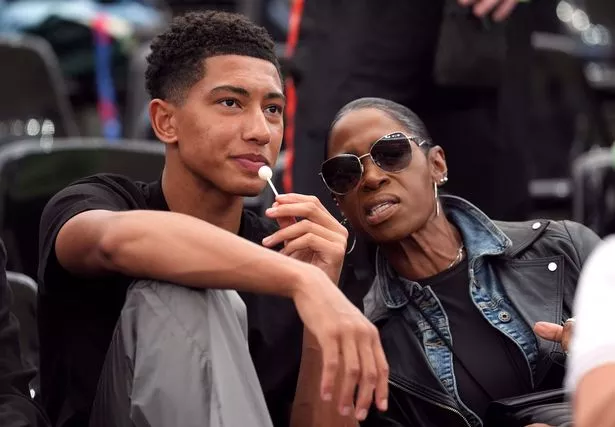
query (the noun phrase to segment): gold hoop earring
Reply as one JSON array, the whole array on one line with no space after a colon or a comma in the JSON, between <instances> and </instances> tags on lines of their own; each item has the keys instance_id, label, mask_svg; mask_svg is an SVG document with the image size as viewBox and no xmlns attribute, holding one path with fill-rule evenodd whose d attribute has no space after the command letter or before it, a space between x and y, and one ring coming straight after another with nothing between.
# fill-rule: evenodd
<instances>
[{"instance_id":1,"label":"gold hoop earring","mask_svg":"<svg viewBox=\"0 0 615 427\"><path fill-rule=\"evenodd\" d=\"M436 182L434 180L434 195L436 207L436 217L439 216L440 212L440 207L438 201L438 187Z\"/></svg>"}]
</instances>

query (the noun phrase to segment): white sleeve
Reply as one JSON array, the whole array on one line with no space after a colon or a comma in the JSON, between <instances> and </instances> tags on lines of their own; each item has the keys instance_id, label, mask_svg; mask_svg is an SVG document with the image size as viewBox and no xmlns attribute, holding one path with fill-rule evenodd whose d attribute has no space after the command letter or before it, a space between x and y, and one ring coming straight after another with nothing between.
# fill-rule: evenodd
<instances>
[{"instance_id":1,"label":"white sleeve","mask_svg":"<svg viewBox=\"0 0 615 427\"><path fill-rule=\"evenodd\" d=\"M599 366L610 363L615 363L615 334L613 330L615 307L615 235L604 240L589 257L581 273L573 309L575 320L572 338L569 350L567 373L565 384L568 392L574 392L581 378L591 370Z\"/></svg>"}]
</instances>

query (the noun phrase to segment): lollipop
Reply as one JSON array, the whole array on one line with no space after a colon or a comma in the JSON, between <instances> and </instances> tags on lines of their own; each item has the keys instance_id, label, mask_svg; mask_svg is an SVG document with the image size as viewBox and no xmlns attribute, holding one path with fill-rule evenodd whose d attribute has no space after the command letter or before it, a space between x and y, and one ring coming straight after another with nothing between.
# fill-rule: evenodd
<instances>
[{"instance_id":1,"label":"lollipop","mask_svg":"<svg viewBox=\"0 0 615 427\"><path fill-rule=\"evenodd\" d=\"M258 171L259 178L265 181L267 181L272 190L276 197L279 195L276 189L271 180L273 173L270 167L269 167L265 165L261 167L260 167Z\"/></svg>"}]
</instances>

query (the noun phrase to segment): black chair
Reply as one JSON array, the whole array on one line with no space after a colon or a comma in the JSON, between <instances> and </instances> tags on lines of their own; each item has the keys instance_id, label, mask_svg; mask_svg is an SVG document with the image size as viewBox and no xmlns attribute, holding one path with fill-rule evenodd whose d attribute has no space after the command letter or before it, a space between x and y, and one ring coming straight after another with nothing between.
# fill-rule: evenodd
<instances>
[{"instance_id":1,"label":"black chair","mask_svg":"<svg viewBox=\"0 0 615 427\"><path fill-rule=\"evenodd\" d=\"M23 362L25 367L32 369L38 369L39 363L39 348L38 331L36 315L37 311L37 296L38 288L37 284L31 277L17 272L7 271L6 275L8 284L11 290L13 298L11 304L10 309L12 313L17 319L20 327L19 336ZM30 384L31 393L35 394L39 391L38 374Z\"/></svg>"},{"instance_id":2,"label":"black chair","mask_svg":"<svg viewBox=\"0 0 615 427\"><path fill-rule=\"evenodd\" d=\"M563 212L565 217L578 216L578 212L573 214L572 209L579 210L573 192L579 187L570 173L574 161L594 147L609 147L614 140L615 130L608 109L615 99L615 79L604 70L615 70L615 46L612 42L588 41L588 35L566 24L565 14L560 10L559 29L548 32L535 32L532 37L532 43L535 50L534 64L542 64L550 80L546 84L559 110L568 117L553 116L551 131L561 137L555 146L548 138L529 148L536 163L537 175L530 184L530 192L538 210ZM615 9L612 2L586 1L559 2L561 8L564 3L587 13L591 25L601 24L613 34L615 18ZM553 2L553 16L556 14L555 6L557 2ZM540 134L546 127L534 130ZM547 132L544 136L554 136Z\"/></svg>"},{"instance_id":3,"label":"black chair","mask_svg":"<svg viewBox=\"0 0 615 427\"><path fill-rule=\"evenodd\" d=\"M55 137L72 137L80 135L69 99L65 82L56 56L48 43L42 38L24 35L0 35L0 91L2 98L0 105L0 143L18 139L31 138L35 139Z\"/></svg>"},{"instance_id":4,"label":"black chair","mask_svg":"<svg viewBox=\"0 0 615 427\"><path fill-rule=\"evenodd\" d=\"M0 233L6 244L8 255L8 269L24 273L32 277L37 276L38 239L40 216L47 201L58 191L77 179L98 173L116 173L146 182L159 179L164 165L164 149L162 144L149 141L136 141L128 140L111 142L99 139L56 139L50 144L26 140L13 142L0 147Z\"/></svg>"},{"instance_id":5,"label":"black chair","mask_svg":"<svg viewBox=\"0 0 615 427\"><path fill-rule=\"evenodd\" d=\"M603 148L596 148L579 157L573 164L573 180L574 184L573 203L573 220L584 224L595 231L599 236L605 236L615 233L615 160L614 153L611 149Z\"/></svg>"}]
</instances>

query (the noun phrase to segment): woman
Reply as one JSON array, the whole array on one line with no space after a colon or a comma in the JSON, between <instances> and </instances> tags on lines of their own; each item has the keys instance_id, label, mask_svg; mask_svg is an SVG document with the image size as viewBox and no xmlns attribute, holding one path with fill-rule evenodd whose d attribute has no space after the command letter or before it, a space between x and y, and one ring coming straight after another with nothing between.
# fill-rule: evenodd
<instances>
[{"instance_id":1,"label":"woman","mask_svg":"<svg viewBox=\"0 0 615 427\"><path fill-rule=\"evenodd\" d=\"M372 426L479 426L484 424L491 401L560 387L564 376L564 349L561 342L545 339L561 334L561 325L569 318L579 272L587 256L600 239L581 224L543 220L524 223L494 222L468 201L456 197L439 195L439 188L449 180L443 148L433 145L422 121L407 108L390 101L374 98L363 98L347 104L336 115L329 134L327 159L322 165L321 176L354 231L365 235L377 244L375 283L365 299L365 313L378 327L390 368L390 390L389 409L384 415L373 411L365 424Z\"/></svg>"}]
</instances>

